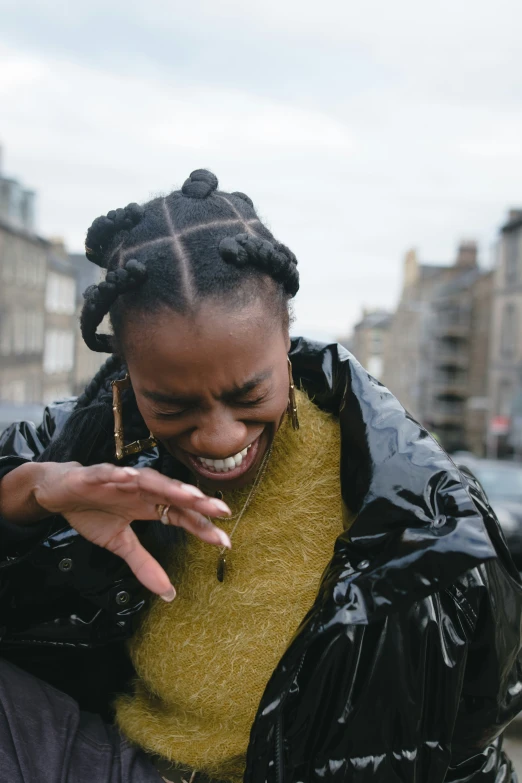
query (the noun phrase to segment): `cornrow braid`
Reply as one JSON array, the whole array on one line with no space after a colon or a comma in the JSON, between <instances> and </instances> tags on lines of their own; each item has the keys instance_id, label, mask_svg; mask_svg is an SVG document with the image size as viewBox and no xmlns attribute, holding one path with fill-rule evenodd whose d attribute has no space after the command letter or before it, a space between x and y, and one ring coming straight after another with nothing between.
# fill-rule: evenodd
<instances>
[{"instance_id":1,"label":"cornrow braid","mask_svg":"<svg viewBox=\"0 0 522 783\"><path fill-rule=\"evenodd\" d=\"M135 259L129 259L124 266L108 272L104 281L96 285L89 286L83 294L85 302L80 319L81 330L84 341L91 350L99 352L107 352L112 353L113 347L112 336L97 333L97 328L116 300L119 296L137 288L143 283L147 276L147 270L145 266Z\"/></svg>"},{"instance_id":2,"label":"cornrow braid","mask_svg":"<svg viewBox=\"0 0 522 783\"><path fill-rule=\"evenodd\" d=\"M226 237L220 242L219 249L222 258L227 262L241 268L250 263L269 275L277 282L281 284L288 296L294 297L299 289L299 275L297 271L297 260L293 253L285 246L280 243L274 243L261 238L242 233L232 237Z\"/></svg>"},{"instance_id":3,"label":"cornrow braid","mask_svg":"<svg viewBox=\"0 0 522 783\"><path fill-rule=\"evenodd\" d=\"M122 231L128 231L138 224L143 215L143 208L136 203L131 203L124 208L109 211L106 216L101 216L95 219L87 233L85 244L85 251L88 259L103 268L107 268L106 250L113 240L116 234Z\"/></svg>"}]
</instances>

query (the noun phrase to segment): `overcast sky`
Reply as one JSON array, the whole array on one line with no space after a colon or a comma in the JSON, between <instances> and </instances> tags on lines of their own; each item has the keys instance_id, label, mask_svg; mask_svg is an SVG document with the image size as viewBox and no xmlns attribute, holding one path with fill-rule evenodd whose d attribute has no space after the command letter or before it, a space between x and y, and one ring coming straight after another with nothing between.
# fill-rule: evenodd
<instances>
[{"instance_id":1,"label":"overcast sky","mask_svg":"<svg viewBox=\"0 0 522 783\"><path fill-rule=\"evenodd\" d=\"M72 251L81 250L87 226L102 212L179 187L194 167L214 170L223 189L246 191L276 236L294 250L300 261L302 287L297 300L297 330L327 337L348 331L365 305L393 307L400 291L403 252L414 245L425 262L450 262L460 238L477 238L484 265L491 263L493 245L508 208L522 205L522 3L518 0L365 0L357 3L350 0L189 0L54 2L47 0L0 0L0 141L4 148L3 171L38 191L38 230L45 235L63 235Z\"/></svg>"}]
</instances>

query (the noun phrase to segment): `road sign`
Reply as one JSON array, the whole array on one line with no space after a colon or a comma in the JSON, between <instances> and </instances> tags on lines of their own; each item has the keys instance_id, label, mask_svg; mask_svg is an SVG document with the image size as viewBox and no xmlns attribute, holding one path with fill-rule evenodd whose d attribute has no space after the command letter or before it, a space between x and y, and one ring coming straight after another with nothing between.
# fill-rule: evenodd
<instances>
[{"instance_id":1,"label":"road sign","mask_svg":"<svg viewBox=\"0 0 522 783\"><path fill-rule=\"evenodd\" d=\"M489 430L492 435L505 435L509 433L511 425L510 417L504 416L495 416L491 418L489 426Z\"/></svg>"}]
</instances>

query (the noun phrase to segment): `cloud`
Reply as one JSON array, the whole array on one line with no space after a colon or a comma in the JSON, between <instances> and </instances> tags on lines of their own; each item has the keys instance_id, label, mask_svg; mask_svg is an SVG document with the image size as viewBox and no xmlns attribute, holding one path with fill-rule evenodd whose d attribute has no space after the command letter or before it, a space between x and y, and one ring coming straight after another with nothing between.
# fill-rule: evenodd
<instances>
[{"instance_id":1,"label":"cloud","mask_svg":"<svg viewBox=\"0 0 522 783\"><path fill-rule=\"evenodd\" d=\"M522 131L521 86L518 70L522 5L506 0L492 4L447 0L429 6L414 0L372 0L358 5L335 0L314 4L296 1L192 0L189 6L163 0L134 5L118 0L62 5L39 0L0 0L2 23L0 57L1 134L10 171L38 189L42 231L62 235L77 249L92 218L107 210L178 186L193 168L204 166L214 169L224 189L243 190L251 196L276 235L299 255L303 286L297 303L298 327L344 333L363 305L393 306L399 291L403 251L414 243L424 259L450 262L461 235L477 237L486 259L506 209L522 201L519 166Z\"/></svg>"},{"instance_id":2,"label":"cloud","mask_svg":"<svg viewBox=\"0 0 522 783\"><path fill-rule=\"evenodd\" d=\"M15 171L31 171L31 184L38 184L42 230L51 235L63 235L73 249L81 247L86 228L96 215L133 200L142 200L180 185L192 169L207 165L219 174L223 188L251 191L263 214L271 215L270 196L275 187L284 200L301 182L305 188L308 180L306 161L328 167L339 157L350 159L358 147L348 127L325 113L252 96L242 91L159 83L146 78L124 77L102 70L55 59L45 59L3 47L0 51L0 94L6 118L3 127L4 140L8 140L8 158ZM301 225L306 206L301 205L297 221Z\"/></svg>"}]
</instances>

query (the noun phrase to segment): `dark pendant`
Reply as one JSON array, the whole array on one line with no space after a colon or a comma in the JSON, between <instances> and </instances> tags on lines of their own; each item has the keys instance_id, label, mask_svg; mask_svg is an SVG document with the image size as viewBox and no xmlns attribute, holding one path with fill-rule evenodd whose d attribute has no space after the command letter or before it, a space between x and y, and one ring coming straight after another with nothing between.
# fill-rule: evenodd
<instances>
[{"instance_id":1,"label":"dark pendant","mask_svg":"<svg viewBox=\"0 0 522 783\"><path fill-rule=\"evenodd\" d=\"M223 583L224 581L226 570L226 554L220 554L217 565L217 578L220 583Z\"/></svg>"}]
</instances>

